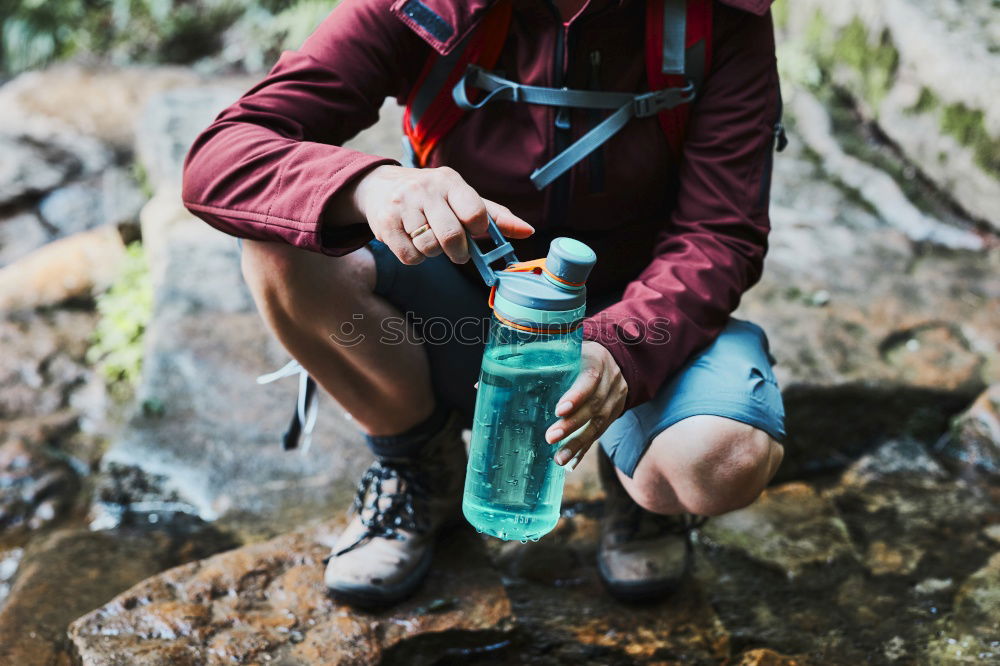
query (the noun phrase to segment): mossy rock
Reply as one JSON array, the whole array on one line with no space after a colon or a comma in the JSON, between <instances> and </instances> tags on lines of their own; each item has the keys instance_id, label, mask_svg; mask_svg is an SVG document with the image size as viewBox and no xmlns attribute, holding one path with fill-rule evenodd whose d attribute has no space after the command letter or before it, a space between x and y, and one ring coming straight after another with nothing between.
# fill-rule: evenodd
<instances>
[{"instance_id":1,"label":"mossy rock","mask_svg":"<svg viewBox=\"0 0 1000 666\"><path fill-rule=\"evenodd\" d=\"M860 74L863 99L876 110L894 81L899 62L899 55L888 31L884 30L874 39L865 25L859 18L855 18L839 32L833 47L832 56L836 61L845 63Z\"/></svg>"}]
</instances>

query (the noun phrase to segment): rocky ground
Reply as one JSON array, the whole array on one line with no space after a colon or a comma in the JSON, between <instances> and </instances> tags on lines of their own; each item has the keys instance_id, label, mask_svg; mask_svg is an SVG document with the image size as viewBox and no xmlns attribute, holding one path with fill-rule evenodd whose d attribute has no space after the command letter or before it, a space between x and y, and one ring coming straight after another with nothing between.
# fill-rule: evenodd
<instances>
[{"instance_id":1,"label":"rocky ground","mask_svg":"<svg viewBox=\"0 0 1000 666\"><path fill-rule=\"evenodd\" d=\"M602 503L591 456L569 478L562 520L553 535L529 544L484 540L466 529L447 535L428 581L414 598L386 613L366 614L335 604L322 593L322 560L341 526L354 482L368 461L355 428L330 401L323 402L315 441L308 454L281 452L277 437L292 409L293 378L258 388L253 379L288 360L262 328L240 279L235 243L186 214L176 196L180 160L194 133L248 84L245 80L206 80L172 69L93 72L61 68L25 76L0 87L0 441L0 664L37 664L722 664L743 665L1000 663L1000 245L978 197L993 184L951 190L935 169L916 170L923 145L948 141L945 131L912 144L870 122L896 107L871 105L846 71L834 96L807 85L785 85L791 145L774 163L771 248L764 280L747 295L737 315L759 322L769 334L788 410L787 458L771 488L751 507L708 522L694 537L695 574L673 598L639 608L617 604L602 591L593 563ZM87 351L100 318L93 299L118 278L128 243L142 238L155 302L146 330L142 379L123 401L120 383L109 388ZM399 110L387 105L381 122L355 141L361 149L397 157ZM906 28L872 10L861 18L900 39L897 88L914 75ZM978 92L946 85L940 103L976 105ZM806 20L794 11L780 20L787 26ZM975 148L956 156L974 166ZM103 96L80 94L99 85Z\"/></svg>"}]
</instances>

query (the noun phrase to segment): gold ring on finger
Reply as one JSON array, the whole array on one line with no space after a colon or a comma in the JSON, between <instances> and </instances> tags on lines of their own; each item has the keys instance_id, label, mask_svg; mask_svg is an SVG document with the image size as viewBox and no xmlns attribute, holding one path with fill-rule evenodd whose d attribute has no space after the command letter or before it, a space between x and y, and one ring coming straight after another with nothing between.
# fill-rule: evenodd
<instances>
[{"instance_id":1,"label":"gold ring on finger","mask_svg":"<svg viewBox=\"0 0 1000 666\"><path fill-rule=\"evenodd\" d=\"M429 224L424 224L413 231L409 233L410 239L415 239L416 237L429 230L430 228Z\"/></svg>"}]
</instances>

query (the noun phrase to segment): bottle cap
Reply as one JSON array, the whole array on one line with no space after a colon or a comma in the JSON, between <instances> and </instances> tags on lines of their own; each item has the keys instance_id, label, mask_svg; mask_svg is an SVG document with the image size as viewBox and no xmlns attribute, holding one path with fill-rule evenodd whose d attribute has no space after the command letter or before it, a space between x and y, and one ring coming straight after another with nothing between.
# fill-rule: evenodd
<instances>
[{"instance_id":1,"label":"bottle cap","mask_svg":"<svg viewBox=\"0 0 1000 666\"><path fill-rule=\"evenodd\" d=\"M570 285L581 285L585 283L596 261L596 255L592 249L580 241L566 237L558 237L551 242L548 254L546 258L546 268L557 280Z\"/></svg>"}]
</instances>

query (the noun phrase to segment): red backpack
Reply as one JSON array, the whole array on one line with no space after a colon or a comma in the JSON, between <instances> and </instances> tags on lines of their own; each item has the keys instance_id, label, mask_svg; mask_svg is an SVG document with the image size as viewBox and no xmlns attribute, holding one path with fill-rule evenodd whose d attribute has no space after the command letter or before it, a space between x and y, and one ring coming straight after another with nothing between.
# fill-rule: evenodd
<instances>
[{"instance_id":1,"label":"red backpack","mask_svg":"<svg viewBox=\"0 0 1000 666\"><path fill-rule=\"evenodd\" d=\"M614 111L607 118L531 176L538 190L544 188L611 137L632 118L656 115L674 154L680 156L692 100L696 97L711 62L712 0L646 0L645 59L650 92L637 94L550 88L522 85L488 72L496 64L508 33L512 11L511 0L499 0L489 11L475 31L447 55L431 54L407 101L403 122L406 139L404 143L413 166L424 166L438 142L452 129L467 111L477 109L494 100L503 100L575 108L604 109ZM471 101L467 92L470 87L480 90L476 101Z\"/></svg>"}]
</instances>

